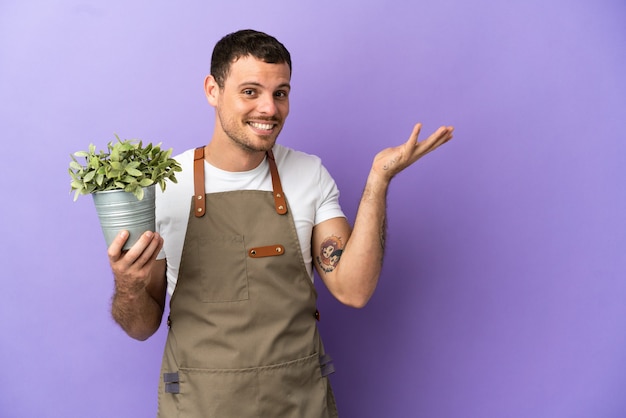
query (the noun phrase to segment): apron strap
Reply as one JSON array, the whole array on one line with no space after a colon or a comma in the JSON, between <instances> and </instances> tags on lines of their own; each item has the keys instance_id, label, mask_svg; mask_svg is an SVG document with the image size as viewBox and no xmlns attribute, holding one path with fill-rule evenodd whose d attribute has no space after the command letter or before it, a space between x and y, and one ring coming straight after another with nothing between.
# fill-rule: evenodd
<instances>
[{"instance_id":1,"label":"apron strap","mask_svg":"<svg viewBox=\"0 0 626 418\"><path fill-rule=\"evenodd\" d=\"M332 358L327 354L324 354L319 357L321 373L322 377L325 377L335 372L335 370Z\"/></svg>"},{"instance_id":2,"label":"apron strap","mask_svg":"<svg viewBox=\"0 0 626 418\"><path fill-rule=\"evenodd\" d=\"M272 150L268 150L267 153L271 176L272 178L273 192L276 210L278 214L283 215L287 213L287 206L283 191L274 156Z\"/></svg>"},{"instance_id":3,"label":"apron strap","mask_svg":"<svg viewBox=\"0 0 626 418\"><path fill-rule=\"evenodd\" d=\"M194 153L194 213L196 217L200 217L204 216L206 210L205 199L205 194L204 155L204 147L197 147ZM283 215L287 213L287 206L279 175L272 150L268 150L267 154L272 182L275 207L277 213Z\"/></svg>"},{"instance_id":4,"label":"apron strap","mask_svg":"<svg viewBox=\"0 0 626 418\"><path fill-rule=\"evenodd\" d=\"M194 212L196 217L202 217L205 213L206 208L205 201L205 195L204 156L204 146L195 149L194 158L194 196L195 208Z\"/></svg>"},{"instance_id":5,"label":"apron strap","mask_svg":"<svg viewBox=\"0 0 626 418\"><path fill-rule=\"evenodd\" d=\"M179 375L177 371L172 373L163 373L164 387L164 393L171 393L176 394L180 393L180 384Z\"/></svg>"}]
</instances>

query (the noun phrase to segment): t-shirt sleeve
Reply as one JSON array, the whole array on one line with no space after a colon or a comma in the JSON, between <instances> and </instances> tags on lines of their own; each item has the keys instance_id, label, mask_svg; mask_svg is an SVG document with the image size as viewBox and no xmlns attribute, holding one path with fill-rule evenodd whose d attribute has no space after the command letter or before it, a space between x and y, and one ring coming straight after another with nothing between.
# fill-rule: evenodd
<instances>
[{"instance_id":1,"label":"t-shirt sleeve","mask_svg":"<svg viewBox=\"0 0 626 418\"><path fill-rule=\"evenodd\" d=\"M163 216L162 214L164 205L162 202L162 192L160 188L157 188L156 193L156 200L155 205L156 203L155 214L156 216L155 231L163 236L163 224L162 220ZM162 248L157 256L157 260L165 259L166 255L165 248Z\"/></svg>"},{"instance_id":2,"label":"t-shirt sleeve","mask_svg":"<svg viewBox=\"0 0 626 418\"><path fill-rule=\"evenodd\" d=\"M340 192L333 178L324 166L321 166L319 183L320 191L320 203L315 215L315 219L314 224L317 225L329 219L340 217L345 217L340 205L339 200Z\"/></svg>"}]
</instances>

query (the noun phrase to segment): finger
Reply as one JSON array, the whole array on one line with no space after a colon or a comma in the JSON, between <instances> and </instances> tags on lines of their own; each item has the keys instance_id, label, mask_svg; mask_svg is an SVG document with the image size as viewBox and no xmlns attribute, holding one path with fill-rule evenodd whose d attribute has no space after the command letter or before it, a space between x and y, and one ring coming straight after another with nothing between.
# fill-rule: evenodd
<instances>
[{"instance_id":1,"label":"finger","mask_svg":"<svg viewBox=\"0 0 626 418\"><path fill-rule=\"evenodd\" d=\"M448 126L442 136L441 141L439 145L440 145L447 143L451 138L452 140L454 128L452 126Z\"/></svg>"},{"instance_id":2,"label":"finger","mask_svg":"<svg viewBox=\"0 0 626 418\"><path fill-rule=\"evenodd\" d=\"M136 242L127 252L125 256L125 260L129 263L129 265L137 263L142 266L150 258L151 254L149 248L152 243L155 239L158 241L159 237L155 232L149 231L145 231L139 238Z\"/></svg>"},{"instance_id":3,"label":"finger","mask_svg":"<svg viewBox=\"0 0 626 418\"><path fill-rule=\"evenodd\" d=\"M454 130L454 127L452 126L448 126L449 136L447 140L446 141L446 142L451 139L452 139Z\"/></svg>"},{"instance_id":4,"label":"finger","mask_svg":"<svg viewBox=\"0 0 626 418\"><path fill-rule=\"evenodd\" d=\"M145 248L136 262L137 267L141 268L155 259L158 255L163 245L163 238L157 233L153 233L150 241L147 247Z\"/></svg>"},{"instance_id":5,"label":"finger","mask_svg":"<svg viewBox=\"0 0 626 418\"><path fill-rule=\"evenodd\" d=\"M419 147L416 147L416 157L419 158L433 151L451 139L453 127L443 126L439 128L425 140L418 143Z\"/></svg>"},{"instance_id":6,"label":"finger","mask_svg":"<svg viewBox=\"0 0 626 418\"><path fill-rule=\"evenodd\" d=\"M125 230L121 230L117 235L112 242L108 248L108 255L111 261L113 262L118 261L121 256L123 247L129 236L129 232Z\"/></svg>"},{"instance_id":7,"label":"finger","mask_svg":"<svg viewBox=\"0 0 626 418\"><path fill-rule=\"evenodd\" d=\"M418 143L418 137L422 127L422 123L417 123L414 127L411 134L406 144L415 145Z\"/></svg>"},{"instance_id":8,"label":"finger","mask_svg":"<svg viewBox=\"0 0 626 418\"><path fill-rule=\"evenodd\" d=\"M447 141L450 137L452 132L451 127L442 126L436 130L433 134L423 142L429 145L439 145Z\"/></svg>"}]
</instances>

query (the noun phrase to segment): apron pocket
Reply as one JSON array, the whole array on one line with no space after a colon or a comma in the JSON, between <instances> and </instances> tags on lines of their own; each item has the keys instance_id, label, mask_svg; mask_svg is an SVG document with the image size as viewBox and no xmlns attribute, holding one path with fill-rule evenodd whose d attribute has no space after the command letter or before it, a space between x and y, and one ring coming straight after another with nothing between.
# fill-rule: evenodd
<instances>
[{"instance_id":1,"label":"apron pocket","mask_svg":"<svg viewBox=\"0 0 626 418\"><path fill-rule=\"evenodd\" d=\"M181 368L179 372L180 376L180 393L172 396L178 397L179 417L254 417L259 416L257 412L258 384L251 373L232 371L224 372L220 370L186 369Z\"/></svg>"},{"instance_id":2,"label":"apron pocket","mask_svg":"<svg viewBox=\"0 0 626 418\"><path fill-rule=\"evenodd\" d=\"M230 302L246 300L249 298L248 289L248 280L246 268L246 251L243 236L202 237L198 240L197 255L198 267L202 272L201 289L200 296L202 302Z\"/></svg>"},{"instance_id":3,"label":"apron pocket","mask_svg":"<svg viewBox=\"0 0 626 418\"><path fill-rule=\"evenodd\" d=\"M179 369L180 385L180 392L174 395L178 399L179 417L267 417L294 418L315 418L336 416L334 409L334 399L328 399L329 393L328 379L321 376L319 355L316 353L304 358L270 366L241 369L209 369L183 368Z\"/></svg>"}]
</instances>

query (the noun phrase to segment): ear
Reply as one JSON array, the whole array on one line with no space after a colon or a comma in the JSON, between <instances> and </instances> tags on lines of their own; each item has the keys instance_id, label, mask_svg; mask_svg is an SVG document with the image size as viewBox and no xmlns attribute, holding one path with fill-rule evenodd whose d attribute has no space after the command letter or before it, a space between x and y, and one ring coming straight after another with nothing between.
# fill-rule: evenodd
<instances>
[{"instance_id":1,"label":"ear","mask_svg":"<svg viewBox=\"0 0 626 418\"><path fill-rule=\"evenodd\" d=\"M217 106L220 89L216 81L212 75L207 75L205 79L204 84L205 95L210 105L214 107Z\"/></svg>"}]
</instances>

